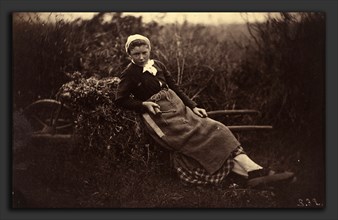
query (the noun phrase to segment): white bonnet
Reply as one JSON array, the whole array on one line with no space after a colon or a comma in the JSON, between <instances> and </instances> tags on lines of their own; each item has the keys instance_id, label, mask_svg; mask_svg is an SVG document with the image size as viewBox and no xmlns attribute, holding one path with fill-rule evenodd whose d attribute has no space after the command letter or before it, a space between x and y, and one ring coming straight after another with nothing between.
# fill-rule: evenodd
<instances>
[{"instance_id":1,"label":"white bonnet","mask_svg":"<svg viewBox=\"0 0 338 220\"><path fill-rule=\"evenodd\" d=\"M130 45L131 42L135 40L144 40L148 45L150 50L150 40L146 37L142 35L138 34L133 34L135 35L130 35L127 39L127 41L125 45L125 49L128 54L128 49Z\"/></svg>"}]
</instances>

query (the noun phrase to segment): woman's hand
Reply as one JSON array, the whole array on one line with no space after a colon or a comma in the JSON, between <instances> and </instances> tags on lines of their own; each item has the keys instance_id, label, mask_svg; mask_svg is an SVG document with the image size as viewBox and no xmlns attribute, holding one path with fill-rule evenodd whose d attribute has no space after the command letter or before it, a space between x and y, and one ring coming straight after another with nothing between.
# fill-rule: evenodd
<instances>
[{"instance_id":1,"label":"woman's hand","mask_svg":"<svg viewBox=\"0 0 338 220\"><path fill-rule=\"evenodd\" d=\"M201 117L207 117L208 116L206 110L202 108L195 107L192 109L195 114Z\"/></svg>"},{"instance_id":2,"label":"woman's hand","mask_svg":"<svg viewBox=\"0 0 338 220\"><path fill-rule=\"evenodd\" d=\"M162 112L160 111L160 107L157 103L149 101L144 101L146 102L142 102L142 105L146 107L148 111L155 115L157 115L155 114Z\"/></svg>"}]
</instances>

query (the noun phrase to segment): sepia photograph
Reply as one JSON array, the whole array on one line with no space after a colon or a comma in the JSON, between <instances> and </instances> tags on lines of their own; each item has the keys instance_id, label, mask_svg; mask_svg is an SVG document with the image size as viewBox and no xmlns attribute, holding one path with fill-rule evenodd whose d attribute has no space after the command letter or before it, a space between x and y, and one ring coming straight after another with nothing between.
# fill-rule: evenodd
<instances>
[{"instance_id":1,"label":"sepia photograph","mask_svg":"<svg viewBox=\"0 0 338 220\"><path fill-rule=\"evenodd\" d=\"M11 12L11 64L12 126L11 209L50 208L190 208L194 209L209 208L324 209L326 205L326 112L326 16L325 12L252 12Z\"/></svg>"}]
</instances>

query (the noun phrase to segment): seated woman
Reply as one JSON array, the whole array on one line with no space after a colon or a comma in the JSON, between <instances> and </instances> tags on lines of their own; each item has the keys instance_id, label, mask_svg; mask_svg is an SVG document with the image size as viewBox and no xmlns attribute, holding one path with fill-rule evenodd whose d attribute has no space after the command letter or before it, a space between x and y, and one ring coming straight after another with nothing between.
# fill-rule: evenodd
<instances>
[{"instance_id":1,"label":"seated woman","mask_svg":"<svg viewBox=\"0 0 338 220\"><path fill-rule=\"evenodd\" d=\"M173 163L179 177L186 182L196 184L219 184L232 172L242 176L247 179L247 187L256 187L271 183L292 179L295 175L291 172L287 172L277 173L273 171L262 167L250 159L244 151L240 143L225 125L208 117L205 109L197 107L197 104L193 101L178 87L164 64L159 61L150 59L151 44L148 38L139 34L135 34L128 37L125 47L127 53L131 59L131 62L122 73L116 97L116 105L141 113L145 126L150 135L159 145L168 149L174 152Z\"/></svg>"}]
</instances>

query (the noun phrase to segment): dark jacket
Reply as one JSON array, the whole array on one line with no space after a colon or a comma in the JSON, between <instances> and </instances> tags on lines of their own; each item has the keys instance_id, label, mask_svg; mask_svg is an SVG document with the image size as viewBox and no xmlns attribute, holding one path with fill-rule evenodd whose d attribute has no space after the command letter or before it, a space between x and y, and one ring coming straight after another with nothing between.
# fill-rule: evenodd
<instances>
[{"instance_id":1,"label":"dark jacket","mask_svg":"<svg viewBox=\"0 0 338 220\"><path fill-rule=\"evenodd\" d=\"M179 96L186 106L190 107L192 109L198 105L193 101L186 95L183 92L177 85L172 77L170 73L167 69L164 64L159 61L154 60L154 66L157 70L156 77L147 71L143 73L143 68L131 62L121 74L121 80L118 87L116 98L116 105L141 113L146 112L146 108L142 104L142 102L148 100L151 96L155 94L161 90L161 86L160 82L162 83L162 87L167 85L171 89Z\"/></svg>"}]
</instances>

